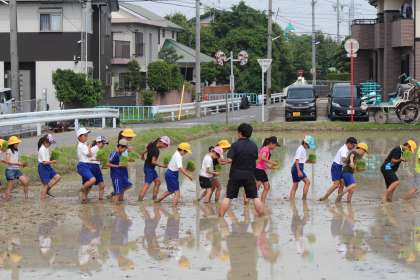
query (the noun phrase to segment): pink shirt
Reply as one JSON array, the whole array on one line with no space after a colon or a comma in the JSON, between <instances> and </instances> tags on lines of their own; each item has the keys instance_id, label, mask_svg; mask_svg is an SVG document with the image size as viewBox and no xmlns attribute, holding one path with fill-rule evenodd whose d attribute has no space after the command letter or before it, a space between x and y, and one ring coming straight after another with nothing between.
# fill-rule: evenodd
<instances>
[{"instance_id":1,"label":"pink shirt","mask_svg":"<svg viewBox=\"0 0 420 280\"><path fill-rule=\"evenodd\" d=\"M260 148L257 162L256 167L256 168L261 170L265 170L267 169L266 162L263 160L261 159L264 157L267 159L269 159L270 155L270 149L267 147L269 146L265 146L261 148Z\"/></svg>"}]
</instances>

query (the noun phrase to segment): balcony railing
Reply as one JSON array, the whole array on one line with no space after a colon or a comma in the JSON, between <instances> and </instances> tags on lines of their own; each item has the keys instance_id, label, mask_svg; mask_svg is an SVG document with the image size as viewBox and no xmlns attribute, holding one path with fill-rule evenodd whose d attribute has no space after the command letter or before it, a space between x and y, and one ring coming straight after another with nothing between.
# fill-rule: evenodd
<instances>
[{"instance_id":1,"label":"balcony railing","mask_svg":"<svg viewBox=\"0 0 420 280\"><path fill-rule=\"evenodd\" d=\"M377 19L356 19L352 21L352 25L372 25L376 23L377 23Z\"/></svg>"},{"instance_id":2,"label":"balcony railing","mask_svg":"<svg viewBox=\"0 0 420 280\"><path fill-rule=\"evenodd\" d=\"M398 18L392 22L392 47L412 47L414 43L414 19Z\"/></svg>"}]
</instances>

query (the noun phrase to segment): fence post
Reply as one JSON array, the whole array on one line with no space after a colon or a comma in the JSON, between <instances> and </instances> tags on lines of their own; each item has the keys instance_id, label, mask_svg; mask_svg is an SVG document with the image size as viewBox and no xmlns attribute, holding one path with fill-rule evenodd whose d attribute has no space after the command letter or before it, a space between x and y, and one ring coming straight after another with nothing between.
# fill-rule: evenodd
<instances>
[{"instance_id":1,"label":"fence post","mask_svg":"<svg viewBox=\"0 0 420 280\"><path fill-rule=\"evenodd\" d=\"M116 126L116 120L115 116L112 120L112 126L115 130Z\"/></svg>"},{"instance_id":2,"label":"fence post","mask_svg":"<svg viewBox=\"0 0 420 280\"><path fill-rule=\"evenodd\" d=\"M174 121L175 119L175 114L172 110L171 115L171 120Z\"/></svg>"},{"instance_id":3,"label":"fence post","mask_svg":"<svg viewBox=\"0 0 420 280\"><path fill-rule=\"evenodd\" d=\"M102 119L102 128L104 129L106 126L106 119L104 116Z\"/></svg>"},{"instance_id":4,"label":"fence post","mask_svg":"<svg viewBox=\"0 0 420 280\"><path fill-rule=\"evenodd\" d=\"M219 113L219 105L217 105L216 108L216 113Z\"/></svg>"},{"instance_id":5,"label":"fence post","mask_svg":"<svg viewBox=\"0 0 420 280\"><path fill-rule=\"evenodd\" d=\"M41 123L37 123L36 125L37 129L37 136L41 136L42 132L42 124Z\"/></svg>"},{"instance_id":6,"label":"fence post","mask_svg":"<svg viewBox=\"0 0 420 280\"><path fill-rule=\"evenodd\" d=\"M207 107L204 107L204 116L208 115L207 114Z\"/></svg>"},{"instance_id":7,"label":"fence post","mask_svg":"<svg viewBox=\"0 0 420 280\"><path fill-rule=\"evenodd\" d=\"M80 120L76 119L74 121L75 130L77 131L79 128L79 121Z\"/></svg>"}]
</instances>

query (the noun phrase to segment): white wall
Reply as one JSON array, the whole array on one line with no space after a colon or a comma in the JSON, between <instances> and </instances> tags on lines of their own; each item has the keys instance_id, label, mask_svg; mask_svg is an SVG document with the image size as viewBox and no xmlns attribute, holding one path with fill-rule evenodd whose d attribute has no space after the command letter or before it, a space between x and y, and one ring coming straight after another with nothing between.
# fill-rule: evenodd
<instances>
[{"instance_id":1,"label":"white wall","mask_svg":"<svg viewBox=\"0 0 420 280\"><path fill-rule=\"evenodd\" d=\"M43 90L46 89L47 91L47 102L50 106L50 110L59 109L59 103L56 97L55 90L54 86L52 82L52 75L55 70L60 69L69 69L78 72L82 71L83 63L79 63L77 66L73 61L37 61L36 64L36 99L44 99ZM93 63L88 61L88 67L93 67Z\"/></svg>"},{"instance_id":2,"label":"white wall","mask_svg":"<svg viewBox=\"0 0 420 280\"><path fill-rule=\"evenodd\" d=\"M18 7L18 32L39 32L39 8L62 8L63 12L63 32L80 32L84 21L81 21L82 13L81 5L77 3L41 4L37 3L25 3L19 2ZM0 32L10 32L9 13L9 8L5 5L0 5ZM91 26L91 14L88 18L89 33L92 33ZM91 12L91 8L87 10Z\"/></svg>"},{"instance_id":3,"label":"white wall","mask_svg":"<svg viewBox=\"0 0 420 280\"><path fill-rule=\"evenodd\" d=\"M4 88L4 62L2 61L0 61L0 89L3 88Z\"/></svg>"},{"instance_id":4,"label":"white wall","mask_svg":"<svg viewBox=\"0 0 420 280\"><path fill-rule=\"evenodd\" d=\"M384 9L385 11L390 10L398 10L398 12L401 8L402 3L403 5L404 0L384 0Z\"/></svg>"},{"instance_id":5,"label":"white wall","mask_svg":"<svg viewBox=\"0 0 420 280\"><path fill-rule=\"evenodd\" d=\"M420 0L412 0L415 1L414 9L416 9L412 12L414 12L415 26L415 36L416 38L420 38L420 4Z\"/></svg>"},{"instance_id":6,"label":"white wall","mask_svg":"<svg viewBox=\"0 0 420 280\"><path fill-rule=\"evenodd\" d=\"M135 53L135 37L134 33L137 29L138 32L143 32L144 54L142 57L138 57L136 58L140 65L143 72L147 72L147 65L151 62L157 60L158 56L163 40L161 40L161 45L158 44L158 27L140 25L128 24L123 25L121 24L112 24L113 39L115 40L130 41L130 51L132 55ZM151 44L149 42L149 36L150 32L152 35L152 39ZM151 60L150 57L150 46L151 46L151 56Z\"/></svg>"}]
</instances>

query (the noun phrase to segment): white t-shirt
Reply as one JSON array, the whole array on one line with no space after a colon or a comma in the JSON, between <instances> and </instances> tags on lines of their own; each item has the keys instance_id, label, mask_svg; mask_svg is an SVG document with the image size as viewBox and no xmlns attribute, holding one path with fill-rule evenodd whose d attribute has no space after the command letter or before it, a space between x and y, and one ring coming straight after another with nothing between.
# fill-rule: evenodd
<instances>
[{"instance_id":1,"label":"white t-shirt","mask_svg":"<svg viewBox=\"0 0 420 280\"><path fill-rule=\"evenodd\" d=\"M38 161L39 163L43 163L45 161L50 161L50 153L49 148L47 148L43 145L42 144L38 152Z\"/></svg>"},{"instance_id":2,"label":"white t-shirt","mask_svg":"<svg viewBox=\"0 0 420 280\"><path fill-rule=\"evenodd\" d=\"M19 153L18 151L12 152L11 149L7 149L5 159L8 157L9 157L9 162L16 163L20 162L19 161ZM16 170L20 168L20 166L19 165L11 164L7 164L7 169L11 169Z\"/></svg>"},{"instance_id":3,"label":"white t-shirt","mask_svg":"<svg viewBox=\"0 0 420 280\"><path fill-rule=\"evenodd\" d=\"M95 146L91 148L92 157L89 158L91 163L96 164L100 164L100 163L97 159L97 154L99 150L99 148L96 144Z\"/></svg>"},{"instance_id":4,"label":"white t-shirt","mask_svg":"<svg viewBox=\"0 0 420 280\"><path fill-rule=\"evenodd\" d=\"M176 172L181 168L183 167L182 160L182 156L179 151L176 151L171 158L171 159L168 165L168 169L172 171Z\"/></svg>"},{"instance_id":5,"label":"white t-shirt","mask_svg":"<svg viewBox=\"0 0 420 280\"><path fill-rule=\"evenodd\" d=\"M90 163L90 160L88 156L89 152L88 144L79 142L77 148L77 154L79 162L86 163Z\"/></svg>"},{"instance_id":6,"label":"white t-shirt","mask_svg":"<svg viewBox=\"0 0 420 280\"><path fill-rule=\"evenodd\" d=\"M208 169L213 170L213 161L212 157L208 154L207 153L203 159L202 164L202 166L199 175L200 176L208 178L212 178L213 176L214 175L207 172Z\"/></svg>"},{"instance_id":7,"label":"white t-shirt","mask_svg":"<svg viewBox=\"0 0 420 280\"><path fill-rule=\"evenodd\" d=\"M348 155L350 151L349 150L346 145L343 145L337 152L334 159L334 162L340 165L342 165L344 164L342 160L342 158L347 158Z\"/></svg>"},{"instance_id":8,"label":"white t-shirt","mask_svg":"<svg viewBox=\"0 0 420 280\"><path fill-rule=\"evenodd\" d=\"M295 160L299 160L299 163L306 163L307 159L307 152L303 145L300 145L296 151L296 153L294 159Z\"/></svg>"}]
</instances>

